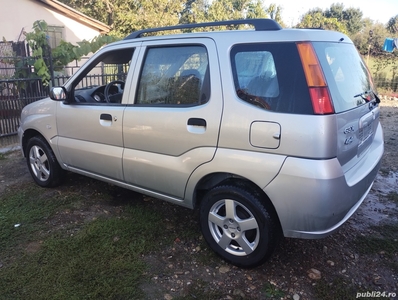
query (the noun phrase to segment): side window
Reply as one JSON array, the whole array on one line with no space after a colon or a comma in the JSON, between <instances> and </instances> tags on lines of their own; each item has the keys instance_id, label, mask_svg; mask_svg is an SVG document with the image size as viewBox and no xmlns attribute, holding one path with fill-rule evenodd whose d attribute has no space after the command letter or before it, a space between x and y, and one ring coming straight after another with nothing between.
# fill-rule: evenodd
<instances>
[{"instance_id":1,"label":"side window","mask_svg":"<svg viewBox=\"0 0 398 300\"><path fill-rule=\"evenodd\" d=\"M275 112L302 114L313 114L313 110L305 77L298 52L296 44L289 42L283 43L272 43L238 44L231 49L231 63L236 94L241 100L263 109Z\"/></svg>"},{"instance_id":2,"label":"side window","mask_svg":"<svg viewBox=\"0 0 398 300\"><path fill-rule=\"evenodd\" d=\"M237 77L239 88L249 94L262 97L277 97L279 94L279 87L275 65L273 57L271 53L267 51L252 51L250 52L241 52L236 54L235 59Z\"/></svg>"},{"instance_id":3,"label":"side window","mask_svg":"<svg viewBox=\"0 0 398 300\"><path fill-rule=\"evenodd\" d=\"M75 103L104 104L121 104L125 83L134 49L128 48L109 51L103 54L93 61L90 64L76 80L73 84L71 94Z\"/></svg>"},{"instance_id":4,"label":"side window","mask_svg":"<svg viewBox=\"0 0 398 300\"><path fill-rule=\"evenodd\" d=\"M274 59L272 53L264 50L265 51L251 51L237 52L234 58L236 69L236 82L237 94L241 99L260 107L267 109L272 109L266 99L278 97L279 93L279 87Z\"/></svg>"},{"instance_id":5,"label":"side window","mask_svg":"<svg viewBox=\"0 0 398 300\"><path fill-rule=\"evenodd\" d=\"M196 45L155 48L149 48L146 54L139 81L136 100L136 104L151 105L198 105L206 103L209 98L208 54L205 47Z\"/></svg>"}]
</instances>

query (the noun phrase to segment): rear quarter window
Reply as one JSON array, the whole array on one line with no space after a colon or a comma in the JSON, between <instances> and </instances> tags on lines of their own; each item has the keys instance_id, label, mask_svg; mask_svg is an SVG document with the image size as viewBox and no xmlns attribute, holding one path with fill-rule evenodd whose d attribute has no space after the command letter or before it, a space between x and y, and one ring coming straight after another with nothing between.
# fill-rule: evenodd
<instances>
[{"instance_id":1,"label":"rear quarter window","mask_svg":"<svg viewBox=\"0 0 398 300\"><path fill-rule=\"evenodd\" d=\"M231 51L231 62L236 93L240 99L258 107L275 112L301 114L313 114L313 110L309 95L308 89L300 58L295 43L259 43L255 44L235 45Z\"/></svg>"}]
</instances>

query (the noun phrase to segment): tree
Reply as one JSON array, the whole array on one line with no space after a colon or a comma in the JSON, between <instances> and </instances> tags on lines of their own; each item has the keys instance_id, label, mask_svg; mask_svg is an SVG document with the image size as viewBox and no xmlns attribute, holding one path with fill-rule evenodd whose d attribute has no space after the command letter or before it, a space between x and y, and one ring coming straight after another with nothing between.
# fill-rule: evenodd
<instances>
[{"instance_id":1,"label":"tree","mask_svg":"<svg viewBox=\"0 0 398 300\"><path fill-rule=\"evenodd\" d=\"M359 9L351 8L347 8L343 13L343 23L346 25L349 35L352 35L358 32L362 29L364 25L362 21L363 15L363 14Z\"/></svg>"},{"instance_id":2,"label":"tree","mask_svg":"<svg viewBox=\"0 0 398 300\"><path fill-rule=\"evenodd\" d=\"M60 1L89 16L103 22L111 27L110 35L115 35L119 37L124 37L133 31L145 28L172 25L178 24L180 15L184 8L186 0L145 0L141 1L131 0L60 0Z\"/></svg>"},{"instance_id":3,"label":"tree","mask_svg":"<svg viewBox=\"0 0 398 300\"><path fill-rule=\"evenodd\" d=\"M246 16L245 17L250 19L257 18L265 18L269 17L269 12L268 14L267 9L265 9L263 4L261 0L256 0L258 1L253 1L249 3L247 10Z\"/></svg>"},{"instance_id":4,"label":"tree","mask_svg":"<svg viewBox=\"0 0 398 300\"><path fill-rule=\"evenodd\" d=\"M184 24L195 23L207 22L210 21L208 14L209 10L210 4L208 0L187 0L187 1L181 14L180 21L180 23Z\"/></svg>"},{"instance_id":5,"label":"tree","mask_svg":"<svg viewBox=\"0 0 398 300\"><path fill-rule=\"evenodd\" d=\"M397 15L394 17L390 18L390 19L387 24L387 30L390 32L388 33L394 34L398 33L398 15Z\"/></svg>"},{"instance_id":6,"label":"tree","mask_svg":"<svg viewBox=\"0 0 398 300\"><path fill-rule=\"evenodd\" d=\"M352 35L360 31L363 27L362 16L363 16L362 12L358 9L352 8L344 9L344 5L341 3L333 3L329 9L324 10L317 8L310 10L303 16L300 23L296 26L300 28L307 27L321 28L340 31L347 34L351 36Z\"/></svg>"},{"instance_id":7,"label":"tree","mask_svg":"<svg viewBox=\"0 0 398 300\"><path fill-rule=\"evenodd\" d=\"M183 9L185 2L184 0L159 0L129 1L124 0L118 7L117 11L114 12L114 23L112 29L112 33L121 36L125 36L134 31L154 27L160 27L179 24L179 15Z\"/></svg>"},{"instance_id":8,"label":"tree","mask_svg":"<svg viewBox=\"0 0 398 300\"><path fill-rule=\"evenodd\" d=\"M122 37L133 31L153 27L159 27L171 25L175 25L179 23L194 23L225 20L230 19L259 18L265 18L269 16L282 24L281 13L281 8L272 4L268 7L264 7L264 0L155 0L145 0L141 1L129 0L59 0L64 3L80 11L109 25L112 29L110 34Z\"/></svg>"},{"instance_id":9,"label":"tree","mask_svg":"<svg viewBox=\"0 0 398 300\"><path fill-rule=\"evenodd\" d=\"M266 10L266 11L270 18L275 20L277 22L283 27L286 27L282 19L282 10L281 6L277 6L276 4L270 4Z\"/></svg>"},{"instance_id":10,"label":"tree","mask_svg":"<svg viewBox=\"0 0 398 300\"><path fill-rule=\"evenodd\" d=\"M354 43L359 51L362 55L368 55L368 53L373 56L378 56L383 54L382 49L384 42L385 38L388 37L388 32L384 25L380 23L375 23L369 19L363 19L364 26L362 30L351 37Z\"/></svg>"},{"instance_id":11,"label":"tree","mask_svg":"<svg viewBox=\"0 0 398 300\"><path fill-rule=\"evenodd\" d=\"M345 33L347 33L347 30L344 24L345 23L340 22L335 18L328 18L323 15L323 13L317 10L313 10L312 12L307 13L302 17L301 22L295 27L302 28L320 28L329 30L333 30Z\"/></svg>"},{"instance_id":12,"label":"tree","mask_svg":"<svg viewBox=\"0 0 398 300\"><path fill-rule=\"evenodd\" d=\"M114 13L118 8L122 1L118 0L114 1L110 0L61 0L59 1L89 16L110 26L112 26L114 21Z\"/></svg>"},{"instance_id":13,"label":"tree","mask_svg":"<svg viewBox=\"0 0 398 300\"><path fill-rule=\"evenodd\" d=\"M267 17L267 13L266 13L261 0L214 0L210 6L208 12L208 19L212 21L218 21L232 19L259 18Z\"/></svg>"},{"instance_id":14,"label":"tree","mask_svg":"<svg viewBox=\"0 0 398 300\"><path fill-rule=\"evenodd\" d=\"M328 18L335 18L346 26L349 35L355 34L360 31L363 26L362 18L363 14L360 9L352 8L344 9L344 5L341 3L333 3L330 8L325 10L324 15Z\"/></svg>"}]
</instances>

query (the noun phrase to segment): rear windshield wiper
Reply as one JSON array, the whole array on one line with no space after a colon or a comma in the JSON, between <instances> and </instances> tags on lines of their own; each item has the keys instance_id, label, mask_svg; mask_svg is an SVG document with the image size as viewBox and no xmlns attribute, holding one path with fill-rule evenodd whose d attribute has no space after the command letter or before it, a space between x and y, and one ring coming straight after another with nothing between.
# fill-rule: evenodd
<instances>
[{"instance_id":1,"label":"rear windshield wiper","mask_svg":"<svg viewBox=\"0 0 398 300\"><path fill-rule=\"evenodd\" d=\"M368 90L364 92L353 96L355 97L353 98L360 97L367 102L371 101L372 100L365 97L363 96L366 95L367 95L371 93L374 95L374 99L376 99L376 103L380 103L380 99L379 98L373 90Z\"/></svg>"}]
</instances>

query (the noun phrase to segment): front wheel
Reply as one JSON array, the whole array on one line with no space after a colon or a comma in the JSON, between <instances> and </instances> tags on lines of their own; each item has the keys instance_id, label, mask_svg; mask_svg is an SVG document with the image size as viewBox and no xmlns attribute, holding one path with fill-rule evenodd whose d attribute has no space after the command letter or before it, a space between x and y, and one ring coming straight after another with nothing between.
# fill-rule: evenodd
<instances>
[{"instance_id":1,"label":"front wheel","mask_svg":"<svg viewBox=\"0 0 398 300\"><path fill-rule=\"evenodd\" d=\"M252 192L248 189L232 186L217 186L208 192L205 196L202 203L200 211L200 223L203 235L210 247L225 260L239 267L254 267L263 263L269 258L273 251L277 242L278 236L278 232L275 218L271 217L270 213L266 208L257 194Z\"/></svg>"},{"instance_id":2,"label":"front wheel","mask_svg":"<svg viewBox=\"0 0 398 300\"><path fill-rule=\"evenodd\" d=\"M52 150L45 140L41 137L33 137L27 142L26 156L28 168L33 178L38 185L44 187L53 187L59 185L62 179L65 172L60 166Z\"/></svg>"}]
</instances>

